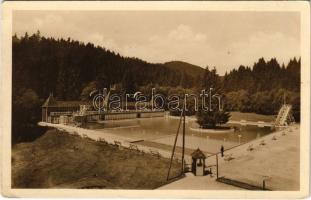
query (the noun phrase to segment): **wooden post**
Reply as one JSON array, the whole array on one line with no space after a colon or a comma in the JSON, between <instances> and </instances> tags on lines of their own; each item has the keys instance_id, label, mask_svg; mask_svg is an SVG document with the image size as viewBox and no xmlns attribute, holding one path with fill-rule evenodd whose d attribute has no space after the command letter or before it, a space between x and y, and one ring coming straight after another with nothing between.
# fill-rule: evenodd
<instances>
[{"instance_id":1,"label":"wooden post","mask_svg":"<svg viewBox=\"0 0 311 200\"><path fill-rule=\"evenodd\" d=\"M185 171L184 168L184 161L185 145L185 116L186 118L185 111L185 107L182 112L183 112L183 130L182 145L182 173L183 175Z\"/></svg>"},{"instance_id":2,"label":"wooden post","mask_svg":"<svg viewBox=\"0 0 311 200\"><path fill-rule=\"evenodd\" d=\"M217 180L219 176L218 171L218 153L216 153L216 174Z\"/></svg>"},{"instance_id":3,"label":"wooden post","mask_svg":"<svg viewBox=\"0 0 311 200\"><path fill-rule=\"evenodd\" d=\"M169 179L169 177L172 164L175 150L178 136L179 132L182 119L182 114L184 113L181 113L181 114L178 127L174 142L174 143L171 156L170 161L170 163L167 176L167 182Z\"/></svg>"},{"instance_id":4,"label":"wooden post","mask_svg":"<svg viewBox=\"0 0 311 200\"><path fill-rule=\"evenodd\" d=\"M45 122L48 122L48 105L46 108L46 117Z\"/></svg>"}]
</instances>

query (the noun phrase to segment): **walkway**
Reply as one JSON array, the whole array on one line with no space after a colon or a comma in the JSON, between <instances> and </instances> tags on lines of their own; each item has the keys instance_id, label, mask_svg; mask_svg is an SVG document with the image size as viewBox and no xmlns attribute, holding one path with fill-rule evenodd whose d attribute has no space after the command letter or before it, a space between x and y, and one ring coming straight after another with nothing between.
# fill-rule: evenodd
<instances>
[{"instance_id":1,"label":"walkway","mask_svg":"<svg viewBox=\"0 0 311 200\"><path fill-rule=\"evenodd\" d=\"M224 176L227 178L247 183L258 186L262 186L263 179L266 179L266 188L273 190L299 190L300 170L300 130L299 125L294 125L284 130L273 133L246 144L240 146L226 152L227 157L220 159L219 164L219 176ZM229 157L231 157L230 161L224 160Z\"/></svg>"},{"instance_id":2,"label":"walkway","mask_svg":"<svg viewBox=\"0 0 311 200\"><path fill-rule=\"evenodd\" d=\"M44 122L37 123L41 126L45 126L52 127L56 128L60 130L63 130L71 134L77 134L83 137L85 137L98 141L103 140L111 144L115 144L116 142L123 147L129 148L133 148L147 153L157 154L161 156L166 158L170 158L171 156L171 149L160 149L153 147L149 147L142 145L138 144L134 144L131 142L138 142L130 138L128 138L116 135L102 129L100 131L87 129L61 124L56 124ZM187 163L190 163L191 159L190 155L185 155L185 159ZM175 152L176 158L181 158L180 152Z\"/></svg>"},{"instance_id":3,"label":"walkway","mask_svg":"<svg viewBox=\"0 0 311 200\"><path fill-rule=\"evenodd\" d=\"M300 161L299 157L300 153L300 132L299 125L295 125L283 130L275 132L266 136L226 151L225 152L225 157L219 157L219 177L224 177L236 181L241 182L255 186L261 188L263 179L266 179L266 188L270 190L299 190L300 173L299 168ZM235 190L240 188L217 182L215 177L206 176L198 177L188 173L186 177L182 179L162 187L158 189L180 189L185 190L190 189L213 190L213 189L222 190L228 189ZM216 156L214 155L207 158L206 164L211 167L214 174L216 174Z\"/></svg>"},{"instance_id":4,"label":"walkway","mask_svg":"<svg viewBox=\"0 0 311 200\"><path fill-rule=\"evenodd\" d=\"M216 177L204 176L195 176L191 173L186 173L186 177L183 178L179 180L158 188L160 190L177 190L175 189L184 190L243 190L240 188L236 187L222 183L216 181Z\"/></svg>"}]
</instances>

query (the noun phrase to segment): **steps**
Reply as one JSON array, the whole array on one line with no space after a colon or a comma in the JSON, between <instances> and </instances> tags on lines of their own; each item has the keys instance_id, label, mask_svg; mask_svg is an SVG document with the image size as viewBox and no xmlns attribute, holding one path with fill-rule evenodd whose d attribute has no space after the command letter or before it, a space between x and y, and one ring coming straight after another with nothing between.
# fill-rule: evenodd
<instances>
[{"instance_id":1,"label":"steps","mask_svg":"<svg viewBox=\"0 0 311 200\"><path fill-rule=\"evenodd\" d=\"M292 119L291 115L292 105L288 104L283 104L280 110L279 111L278 115L276 119L275 124L277 126L287 126L292 120L290 119Z\"/></svg>"}]
</instances>

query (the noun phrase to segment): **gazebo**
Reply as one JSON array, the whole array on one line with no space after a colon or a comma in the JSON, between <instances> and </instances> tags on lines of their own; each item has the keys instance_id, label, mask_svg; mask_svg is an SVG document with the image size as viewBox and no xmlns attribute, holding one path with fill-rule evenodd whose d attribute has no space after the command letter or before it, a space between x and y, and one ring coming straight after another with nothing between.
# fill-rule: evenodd
<instances>
[{"instance_id":1,"label":"gazebo","mask_svg":"<svg viewBox=\"0 0 311 200\"><path fill-rule=\"evenodd\" d=\"M203 176L204 174L205 165L205 161L206 157L202 151L199 148L196 150L191 154L192 158L192 172L195 174L193 175L199 176Z\"/></svg>"}]
</instances>

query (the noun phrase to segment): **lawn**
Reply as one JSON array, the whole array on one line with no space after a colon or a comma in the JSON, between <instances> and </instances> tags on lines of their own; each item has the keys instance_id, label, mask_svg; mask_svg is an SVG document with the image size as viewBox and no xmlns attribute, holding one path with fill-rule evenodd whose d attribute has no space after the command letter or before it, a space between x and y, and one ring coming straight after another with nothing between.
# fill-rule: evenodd
<instances>
[{"instance_id":1,"label":"lawn","mask_svg":"<svg viewBox=\"0 0 311 200\"><path fill-rule=\"evenodd\" d=\"M275 121L276 116L272 115L263 115L254 113L250 113L234 112L230 112L231 118L230 116L230 120L240 121L241 120L251 121L256 122L260 121L269 122Z\"/></svg>"},{"instance_id":2,"label":"lawn","mask_svg":"<svg viewBox=\"0 0 311 200\"><path fill-rule=\"evenodd\" d=\"M127 189L151 189L156 188L166 183L166 177L169 164L169 160L161 157L159 158L147 153L140 153L134 150L124 149L120 149L116 146L73 135L53 129L48 131L42 136L33 142L29 143L22 143L14 145L12 149L12 188L105 188L110 189L114 188ZM180 163L173 163L172 172L172 176L180 174Z\"/></svg>"}]
</instances>

